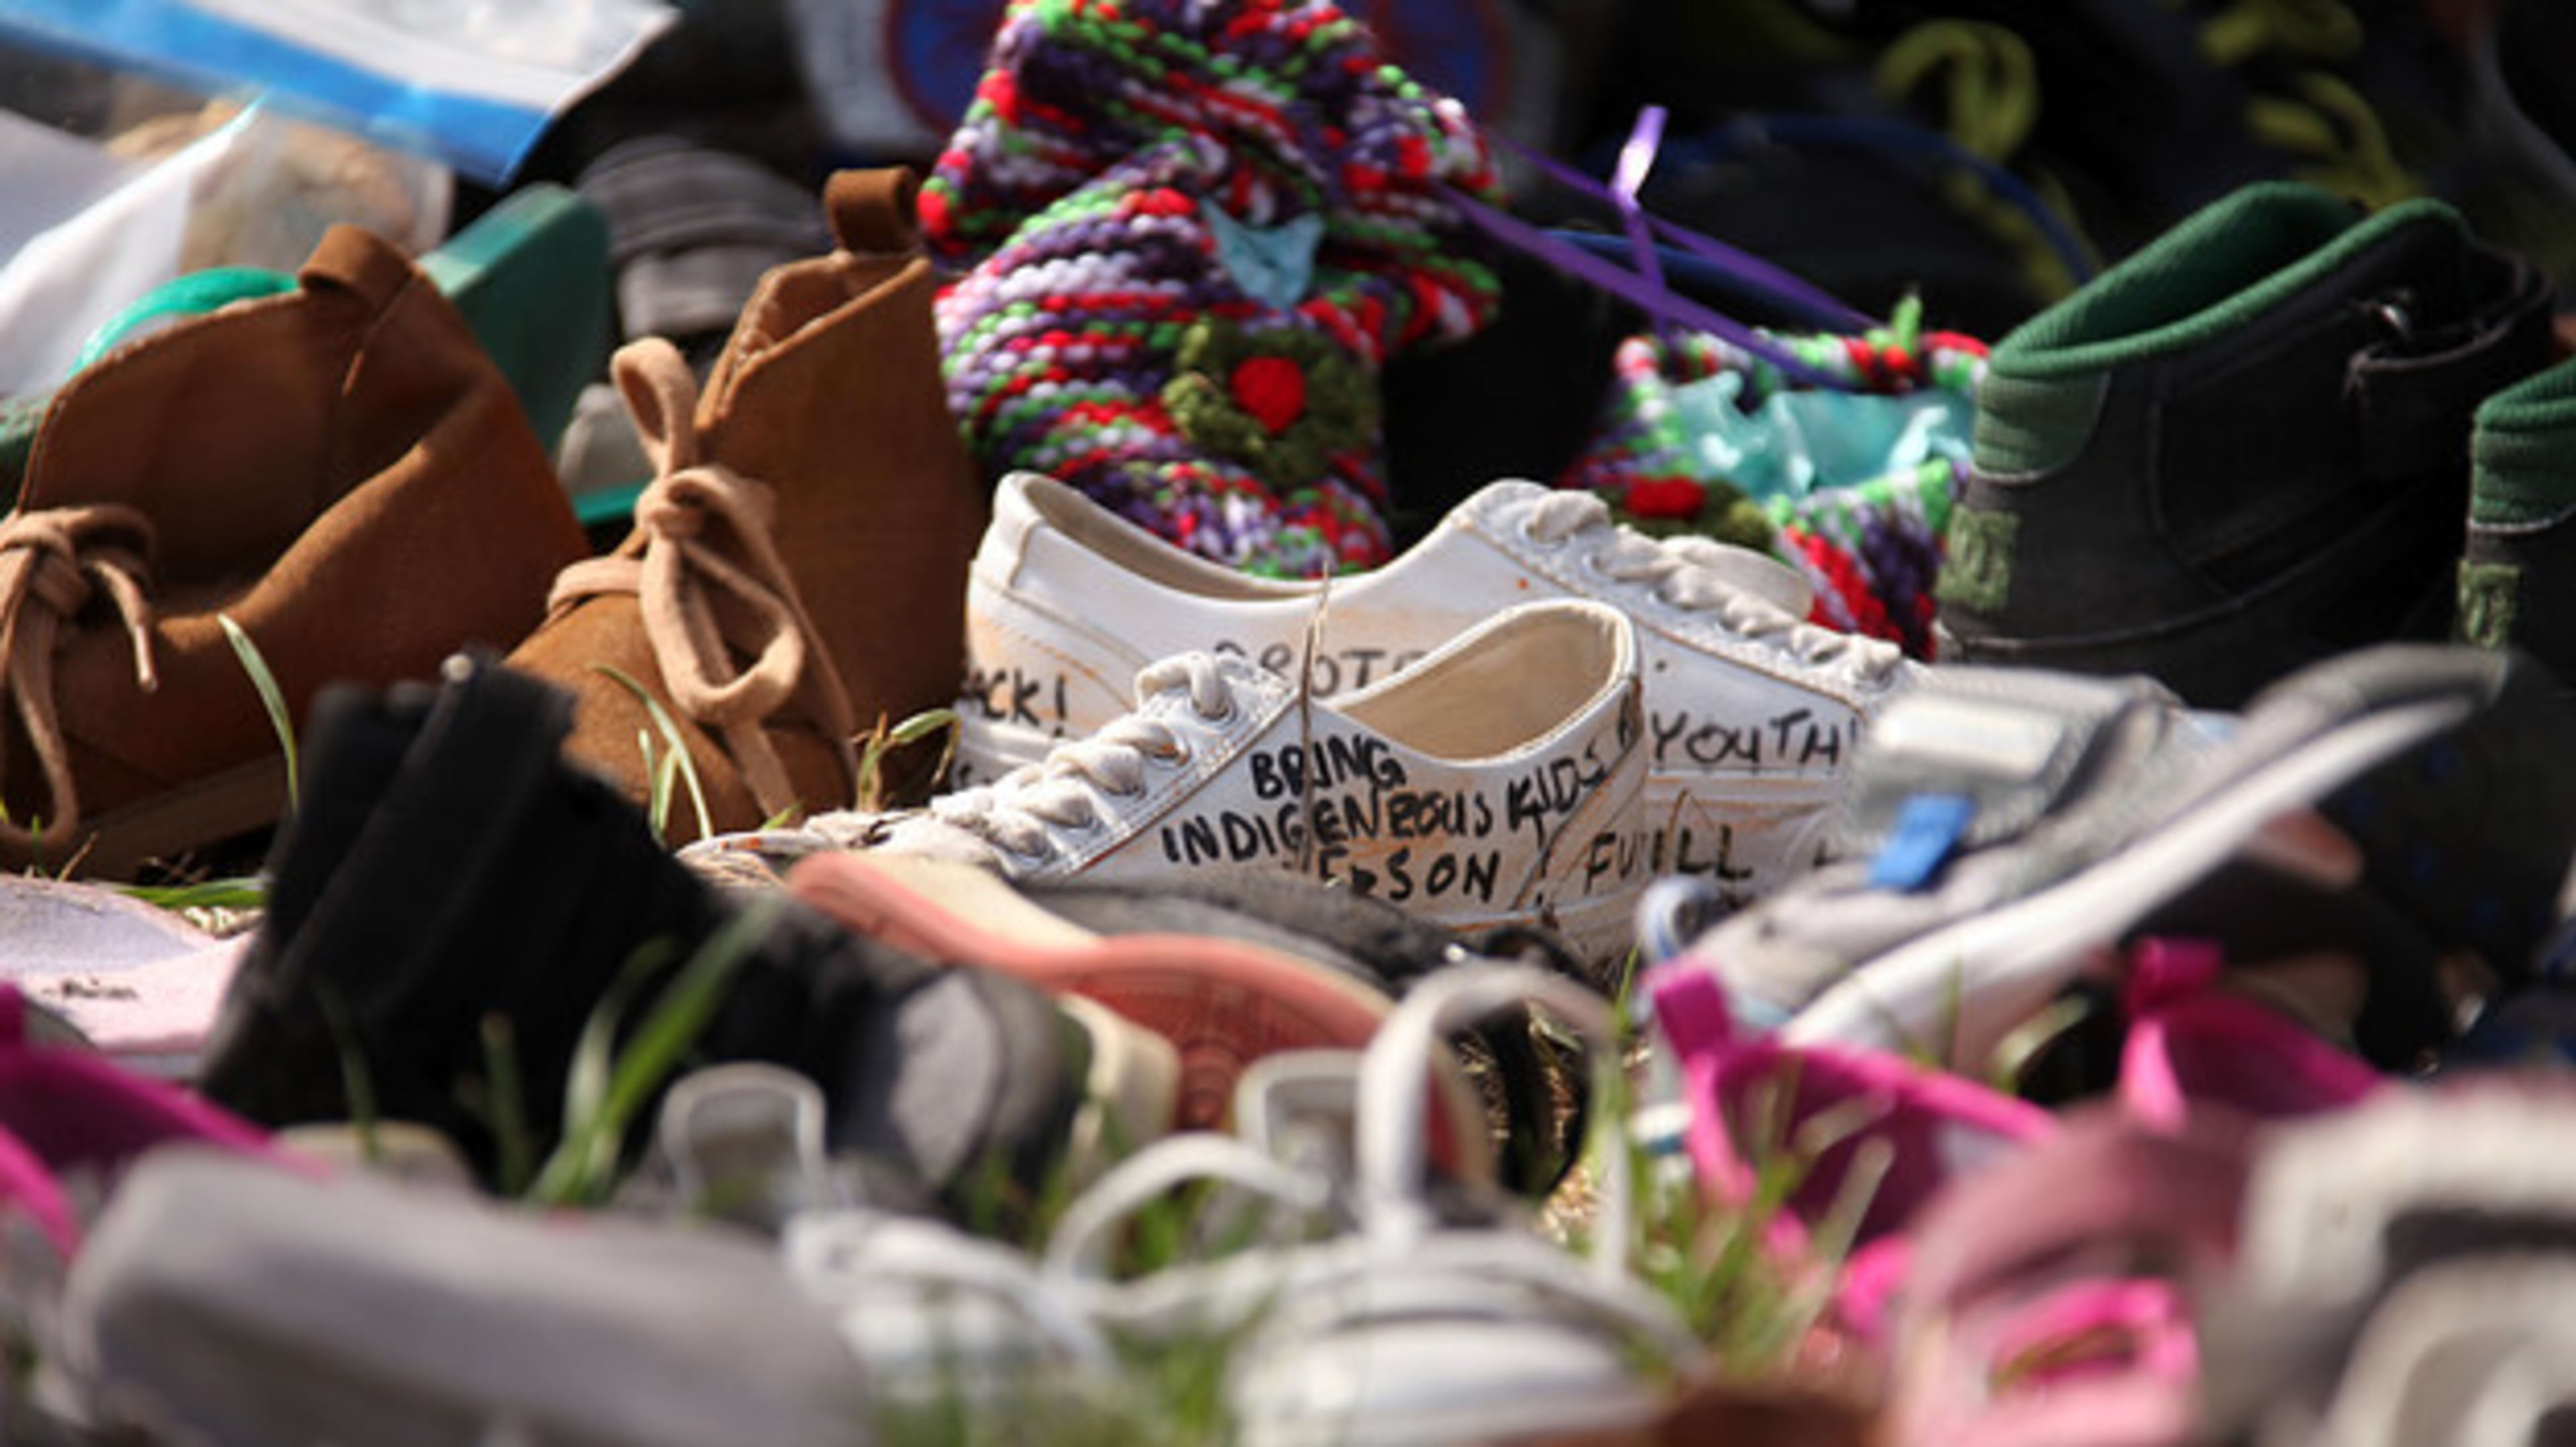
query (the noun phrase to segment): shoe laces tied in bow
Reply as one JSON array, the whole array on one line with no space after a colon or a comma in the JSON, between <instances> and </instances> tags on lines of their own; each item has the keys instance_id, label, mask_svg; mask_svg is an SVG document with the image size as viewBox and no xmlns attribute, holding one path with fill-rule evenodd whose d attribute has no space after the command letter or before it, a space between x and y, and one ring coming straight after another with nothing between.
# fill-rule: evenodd
<instances>
[{"instance_id":1,"label":"shoe laces tied in bow","mask_svg":"<svg viewBox=\"0 0 2576 1447\"><path fill-rule=\"evenodd\" d=\"M775 814L804 806L763 724L792 700L831 742L851 796L857 789L856 725L845 685L825 650L774 538L775 497L767 484L705 457L696 426L697 383L675 346L650 337L619 350L613 370L656 475L635 503L636 531L615 554L574 564L559 575L549 600L550 615L597 594L630 593L637 597L644 629L671 699L688 717L718 732L762 811Z\"/></svg>"},{"instance_id":2,"label":"shoe laces tied in bow","mask_svg":"<svg viewBox=\"0 0 2576 1447\"><path fill-rule=\"evenodd\" d=\"M1690 536L1658 540L1612 522L1607 505L1596 495L1577 489L1559 489L1529 499L1519 525L1533 541L1552 546L1583 536L1601 540L1587 558L1590 568L1612 581L1650 590L1658 601L1677 609L1714 614L1720 626L1734 636L1776 647L1803 663L1824 666L1845 664L1863 684L1886 682L1901 661L1902 651L1890 643L1809 624L1725 577L1722 565L1726 544Z\"/></svg>"},{"instance_id":3,"label":"shoe laces tied in bow","mask_svg":"<svg viewBox=\"0 0 2576 1447\"><path fill-rule=\"evenodd\" d=\"M94 598L105 596L133 641L138 685L148 693L158 687L151 638L154 615L148 592L153 535L149 521L137 509L110 503L13 513L0 521L0 687L11 707L0 718L0 741L11 713L24 727L42 773L53 814L33 818L59 837L74 837L82 814L55 695L53 666L66 622L74 625ZM38 845L34 831L0 815L0 838L29 853Z\"/></svg>"}]
</instances>

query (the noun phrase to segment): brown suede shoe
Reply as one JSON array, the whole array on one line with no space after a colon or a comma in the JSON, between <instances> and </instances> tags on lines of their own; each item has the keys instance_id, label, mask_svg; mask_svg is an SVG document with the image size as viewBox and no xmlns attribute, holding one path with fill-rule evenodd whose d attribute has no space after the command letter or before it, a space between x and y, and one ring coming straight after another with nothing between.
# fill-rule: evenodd
<instances>
[{"instance_id":1,"label":"brown suede shoe","mask_svg":"<svg viewBox=\"0 0 2576 1447\"><path fill-rule=\"evenodd\" d=\"M930 311L935 281L912 228L913 176L901 170L840 172L824 193L839 251L771 270L752 298L701 394L673 346L650 338L617 354L614 373L659 475L636 504L637 527L613 554L569 567L556 584L546 623L508 662L575 691L579 710L566 751L645 802L653 787L640 737L666 752L647 708L610 668L647 690L679 728L717 831L746 830L782 813L851 807L857 790L855 738L875 724L952 702L962 664L964 578L989 510L946 405ZM670 808L666 834L676 843L699 832L691 806Z\"/></svg>"},{"instance_id":2,"label":"brown suede shoe","mask_svg":"<svg viewBox=\"0 0 2576 1447\"><path fill-rule=\"evenodd\" d=\"M538 623L549 578L583 550L582 534L509 387L440 290L389 244L355 227L330 231L302 270L298 290L186 321L111 353L56 393L35 442L16 509L0 519L0 803L0 864L112 874L270 823L283 811L283 755L256 688L223 633L218 615L232 617L257 645L297 721L316 689L338 679L381 685L434 674L442 658L468 642L506 648Z\"/></svg>"}]
</instances>

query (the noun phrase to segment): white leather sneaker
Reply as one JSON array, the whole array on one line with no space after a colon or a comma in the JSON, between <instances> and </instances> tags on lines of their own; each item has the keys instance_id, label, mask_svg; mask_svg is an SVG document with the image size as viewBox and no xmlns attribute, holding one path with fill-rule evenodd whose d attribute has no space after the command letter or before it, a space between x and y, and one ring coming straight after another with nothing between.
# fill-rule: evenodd
<instances>
[{"instance_id":1,"label":"white leather sneaker","mask_svg":"<svg viewBox=\"0 0 2576 1447\"><path fill-rule=\"evenodd\" d=\"M1626 957L1632 904L1656 870L1639 805L1647 757L1635 630L1623 613L1598 603L1559 600L1514 608L1456 636L1414 665L1324 703L1240 655L1186 652L1138 672L1133 710L993 781L941 797L917 812L822 814L803 827L728 836L690 846L682 855L721 876L749 857L774 872L804 855L835 848L884 849L971 860L1017 879L1085 878L1150 885L1187 872L1269 870L1324 878L1469 935L1518 924L1551 930L1605 975Z\"/></svg>"},{"instance_id":2,"label":"white leather sneaker","mask_svg":"<svg viewBox=\"0 0 2576 1447\"><path fill-rule=\"evenodd\" d=\"M1649 873L1710 877L1731 903L1744 903L1816 861L1865 722L1918 672L1893 646L1804 624L1809 591L1795 572L1761 554L1699 538L1658 541L1613 524L1597 498L1523 482L1495 482L1460 505L1421 543L1375 573L1323 583L1255 579L1197 559L1136 528L1069 488L1030 472L1005 477L970 577L959 782L983 780L1039 757L1058 739L1089 735L1125 709L1125 683L1148 661L1194 648L1245 658L1293 677L1311 623L1321 622L1311 673L1316 696L1330 699L1371 686L1505 607L1555 596L1597 599L1635 620L1644 682Z\"/></svg>"}]
</instances>

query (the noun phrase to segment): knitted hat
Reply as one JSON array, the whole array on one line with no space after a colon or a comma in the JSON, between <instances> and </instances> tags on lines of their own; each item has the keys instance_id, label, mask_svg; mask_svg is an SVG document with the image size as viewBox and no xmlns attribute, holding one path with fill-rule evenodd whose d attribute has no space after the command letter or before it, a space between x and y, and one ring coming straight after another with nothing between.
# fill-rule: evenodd
<instances>
[{"instance_id":1,"label":"knitted hat","mask_svg":"<svg viewBox=\"0 0 2576 1447\"><path fill-rule=\"evenodd\" d=\"M1378 417L1378 369L1399 348L1472 334L1499 306L1499 288L1439 187L1493 199L1498 187L1485 148L1463 110L1380 61L1367 30L1331 4L1264 0L1012 0L976 99L920 196L919 213L933 254L973 270L942 295L937 311L952 403L978 462L993 476L1024 467L1049 473L1188 550L1254 572L1293 576L1382 563L1391 553Z\"/></svg>"},{"instance_id":2,"label":"knitted hat","mask_svg":"<svg viewBox=\"0 0 2576 1447\"><path fill-rule=\"evenodd\" d=\"M1933 456L1799 495L1756 500L1708 468L1679 390L1730 371L1747 379L1739 402L1748 407L1786 385L1773 368L1719 338L1696 332L1636 336L1622 343L1614 359L1614 386L1596 438L1557 483L1602 493L1622 520L1653 533L1693 532L1772 552L1806 576L1813 594L1811 622L1894 641L1918 658L1932 657L1933 584L1958 476L1954 459ZM1910 302L1900 309L1894 326L1862 336L1763 333L1801 362L1872 394L1901 395L1931 388L1969 402L1982 375L1986 346L1972 337L1918 331L1919 309Z\"/></svg>"}]
</instances>

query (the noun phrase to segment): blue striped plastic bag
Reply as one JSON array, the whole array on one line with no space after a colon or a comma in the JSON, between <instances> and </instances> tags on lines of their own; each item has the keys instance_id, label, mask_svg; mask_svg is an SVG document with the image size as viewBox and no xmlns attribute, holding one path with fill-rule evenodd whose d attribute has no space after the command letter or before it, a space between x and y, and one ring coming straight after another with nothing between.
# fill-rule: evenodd
<instances>
[{"instance_id":1,"label":"blue striped plastic bag","mask_svg":"<svg viewBox=\"0 0 2576 1447\"><path fill-rule=\"evenodd\" d=\"M168 79L211 94L252 88L287 110L442 160L463 174L494 185L507 179L550 120L632 60L676 15L657 0L0 0L0 33Z\"/></svg>"}]
</instances>

